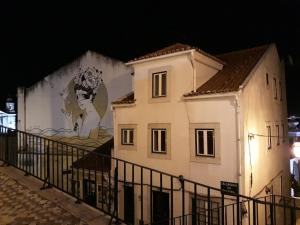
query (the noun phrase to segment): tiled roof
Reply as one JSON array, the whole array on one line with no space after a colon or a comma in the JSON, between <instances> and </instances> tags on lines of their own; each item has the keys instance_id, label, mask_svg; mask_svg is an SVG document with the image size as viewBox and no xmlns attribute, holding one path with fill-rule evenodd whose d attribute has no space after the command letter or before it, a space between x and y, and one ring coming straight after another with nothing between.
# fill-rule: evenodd
<instances>
[{"instance_id":1,"label":"tiled roof","mask_svg":"<svg viewBox=\"0 0 300 225\"><path fill-rule=\"evenodd\" d=\"M113 102L111 103L114 104L131 104L135 102L134 96L134 92L131 92L125 96L121 97L120 99Z\"/></svg>"},{"instance_id":2,"label":"tiled roof","mask_svg":"<svg viewBox=\"0 0 300 225\"><path fill-rule=\"evenodd\" d=\"M226 63L220 71L201 86L197 88L196 92L191 92L184 95L185 97L201 95L208 94L212 94L229 92L233 92L238 90L240 86L245 80L249 74L265 52L269 46L269 45L262 46L233 52L215 56L226 62Z\"/></svg>"},{"instance_id":3,"label":"tiled roof","mask_svg":"<svg viewBox=\"0 0 300 225\"><path fill-rule=\"evenodd\" d=\"M225 63L221 60L207 53L200 49L189 45L178 43L177 43L170 46L145 55L134 59L129 61L128 63L129 63L141 60L152 58L164 55L166 55L183 51L191 50L195 50L200 53L222 64L224 64Z\"/></svg>"}]
</instances>

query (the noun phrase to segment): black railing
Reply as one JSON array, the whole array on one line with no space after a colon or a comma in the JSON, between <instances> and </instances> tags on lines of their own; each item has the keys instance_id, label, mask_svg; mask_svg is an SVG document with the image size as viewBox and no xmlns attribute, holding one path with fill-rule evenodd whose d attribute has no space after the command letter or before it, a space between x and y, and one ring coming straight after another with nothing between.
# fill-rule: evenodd
<instances>
[{"instance_id":1,"label":"black railing","mask_svg":"<svg viewBox=\"0 0 300 225\"><path fill-rule=\"evenodd\" d=\"M124 222L128 224L179 225L256 225L261 224L294 225L300 214L300 210L295 199L272 195L257 199L241 195L226 195L219 189L195 182L180 176L176 176L154 169L113 157L109 154L102 154L96 151L89 151L58 141L5 127L0 126L0 159L7 164L24 171L26 175L30 175L44 181L42 188L55 187L64 192L69 194L75 198L77 203L84 202L111 216L115 221Z\"/></svg>"}]
</instances>

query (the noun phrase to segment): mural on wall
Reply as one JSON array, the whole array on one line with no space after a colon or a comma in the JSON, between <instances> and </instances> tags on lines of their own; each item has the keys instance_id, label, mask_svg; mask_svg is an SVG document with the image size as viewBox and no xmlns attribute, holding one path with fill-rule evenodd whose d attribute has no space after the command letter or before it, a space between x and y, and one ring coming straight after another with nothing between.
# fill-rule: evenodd
<instances>
[{"instance_id":1,"label":"mural on wall","mask_svg":"<svg viewBox=\"0 0 300 225\"><path fill-rule=\"evenodd\" d=\"M72 129L72 133L81 137L89 137L92 133L97 134L101 125L101 119L106 112L108 104L108 96L107 89L103 81L102 76L102 71L94 67L88 67L84 69L79 68L79 72L75 76L69 83L65 89L61 94L64 99L65 108L61 110L65 116L68 120Z\"/></svg>"}]
</instances>

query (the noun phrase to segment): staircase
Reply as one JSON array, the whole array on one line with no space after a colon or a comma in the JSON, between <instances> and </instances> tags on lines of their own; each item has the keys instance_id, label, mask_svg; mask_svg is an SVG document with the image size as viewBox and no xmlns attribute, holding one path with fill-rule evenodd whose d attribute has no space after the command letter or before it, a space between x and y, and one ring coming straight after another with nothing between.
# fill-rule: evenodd
<instances>
[{"instance_id":1,"label":"staircase","mask_svg":"<svg viewBox=\"0 0 300 225\"><path fill-rule=\"evenodd\" d=\"M216 188L212 187L189 180L181 176L177 176L139 165L103 154L95 151L89 151L73 145L5 127L0 126L0 160L23 171L27 175L34 176L43 182L43 188L54 187L73 197L75 203L84 202L112 217L111 222L141 225L147 224L168 225L216 225L231 224L256 225L261 224L294 225L300 215L299 203L297 199L271 195L263 198L257 199L241 195L229 195Z\"/></svg>"}]
</instances>

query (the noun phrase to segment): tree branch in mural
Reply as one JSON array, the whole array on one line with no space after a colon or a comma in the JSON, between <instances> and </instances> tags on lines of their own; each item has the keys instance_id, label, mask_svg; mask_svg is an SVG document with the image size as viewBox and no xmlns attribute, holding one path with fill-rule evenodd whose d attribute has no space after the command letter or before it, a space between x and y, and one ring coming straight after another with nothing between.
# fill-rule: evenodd
<instances>
[{"instance_id":1,"label":"tree branch in mural","mask_svg":"<svg viewBox=\"0 0 300 225\"><path fill-rule=\"evenodd\" d=\"M104 115L107 109L108 101L108 97L107 90L102 78L102 72L94 67L88 67L85 69L80 68L78 73L75 77L69 84L67 88L68 92L68 95L65 100L65 115L71 118L72 123L73 127L73 131L80 137L91 137L91 135L95 136L101 124L101 119Z\"/></svg>"}]
</instances>

